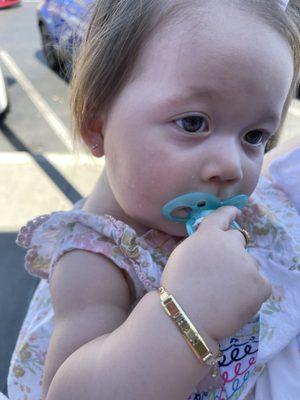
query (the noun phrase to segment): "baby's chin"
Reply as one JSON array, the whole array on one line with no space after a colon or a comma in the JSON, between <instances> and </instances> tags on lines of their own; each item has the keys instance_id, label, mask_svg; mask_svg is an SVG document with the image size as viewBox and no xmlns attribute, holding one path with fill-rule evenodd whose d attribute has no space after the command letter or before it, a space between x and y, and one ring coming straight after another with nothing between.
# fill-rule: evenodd
<instances>
[{"instance_id":1,"label":"baby's chin","mask_svg":"<svg viewBox=\"0 0 300 400\"><path fill-rule=\"evenodd\" d=\"M177 222L170 221L162 217L158 220L152 219L151 221L143 219L144 220L135 218L137 225L130 224L136 231L138 235L142 235L150 230L154 230L159 231L166 234L174 237L183 238L188 236L185 225ZM143 227L143 229L139 229L139 227Z\"/></svg>"},{"instance_id":2,"label":"baby's chin","mask_svg":"<svg viewBox=\"0 0 300 400\"><path fill-rule=\"evenodd\" d=\"M153 228L159 230L164 233L174 237L183 238L188 236L185 225L177 222L168 221L166 220L161 223L155 227Z\"/></svg>"}]
</instances>

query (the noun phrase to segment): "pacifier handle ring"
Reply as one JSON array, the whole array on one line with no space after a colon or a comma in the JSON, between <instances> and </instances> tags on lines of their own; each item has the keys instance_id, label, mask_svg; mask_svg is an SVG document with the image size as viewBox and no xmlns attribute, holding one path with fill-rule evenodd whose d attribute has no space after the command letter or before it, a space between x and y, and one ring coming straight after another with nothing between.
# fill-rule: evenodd
<instances>
[{"instance_id":1,"label":"pacifier handle ring","mask_svg":"<svg viewBox=\"0 0 300 400\"><path fill-rule=\"evenodd\" d=\"M224 200L220 200L215 196L209 193L201 192L192 192L176 197L164 205L162 209L162 213L165 218L175 222L183 223L184 224L189 235L196 231L197 227L196 226L197 219L205 217L215 210L223 206L234 206L240 209L244 208L247 205L249 196L241 194ZM186 217L180 217L171 214L177 209L181 209L190 209ZM231 225L232 229L240 229L240 228L236 221L233 221Z\"/></svg>"},{"instance_id":2,"label":"pacifier handle ring","mask_svg":"<svg viewBox=\"0 0 300 400\"><path fill-rule=\"evenodd\" d=\"M181 195L170 201L162 207L162 211L163 215L167 218L173 221L185 223L191 216L201 210L201 206L200 208L199 205L202 201L204 203L203 208L209 206L209 208L212 208L219 204L219 201L217 197L211 194L203 192L194 192L182 195ZM177 209L175 208L187 208L191 209L187 217L177 217L171 214Z\"/></svg>"}]
</instances>

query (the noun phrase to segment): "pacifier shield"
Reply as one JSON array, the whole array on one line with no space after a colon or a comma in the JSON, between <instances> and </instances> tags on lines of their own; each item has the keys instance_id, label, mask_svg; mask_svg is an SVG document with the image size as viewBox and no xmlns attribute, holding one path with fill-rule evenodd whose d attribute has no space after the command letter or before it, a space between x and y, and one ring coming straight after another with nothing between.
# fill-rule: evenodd
<instances>
[{"instance_id":1,"label":"pacifier shield","mask_svg":"<svg viewBox=\"0 0 300 400\"><path fill-rule=\"evenodd\" d=\"M162 208L162 215L167 219L176 222L185 223L188 235L191 235L197 228L197 222L200 219L205 217L218 208L227 205L231 205L241 209L247 205L249 197L243 194L232 197L225 200L221 200L212 194L204 192L192 192L177 197L165 204ZM231 226L236 228L240 226L234 220Z\"/></svg>"}]
</instances>

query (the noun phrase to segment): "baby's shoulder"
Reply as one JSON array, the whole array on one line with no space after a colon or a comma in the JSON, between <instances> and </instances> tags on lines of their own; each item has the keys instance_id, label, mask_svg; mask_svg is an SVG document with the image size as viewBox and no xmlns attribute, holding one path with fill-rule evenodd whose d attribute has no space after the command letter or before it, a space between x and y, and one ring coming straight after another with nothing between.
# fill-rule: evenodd
<instances>
[{"instance_id":1,"label":"baby's shoulder","mask_svg":"<svg viewBox=\"0 0 300 400\"><path fill-rule=\"evenodd\" d=\"M131 304L142 297L147 291L152 290L158 286L161 273L169 255L177 243L172 238L158 231L151 230L141 237L129 226L123 222L109 215L97 215L82 209L83 200L69 211L58 211L38 217L28 222L25 226L21 228L16 241L18 245L26 249L25 266L28 272L34 276L51 281L54 272L60 265L59 261L65 254L73 252L79 255L79 251L93 255L101 255L110 260L112 265L120 269L130 290ZM85 271L85 262L78 264L82 278ZM68 270L69 279L71 272L76 271L70 267L64 269L64 273Z\"/></svg>"},{"instance_id":2,"label":"baby's shoulder","mask_svg":"<svg viewBox=\"0 0 300 400\"><path fill-rule=\"evenodd\" d=\"M94 253L100 253L111 259L116 258L117 254L114 249L118 235L118 229L113 222L111 216L93 214L82 210L83 199L70 210L64 211L56 211L49 214L40 216L29 221L20 230L17 237L16 243L27 250L25 258L25 267L29 273L35 276L49 280L52 275L54 267L63 255L73 250L79 250Z\"/></svg>"},{"instance_id":3,"label":"baby's shoulder","mask_svg":"<svg viewBox=\"0 0 300 400\"><path fill-rule=\"evenodd\" d=\"M57 263L51 278L50 287L51 297L55 311L56 316L64 316L78 313L78 310L94 309L95 306L100 306L120 309L127 313L130 302L130 295L127 283L120 269L109 259L101 254L94 253L81 250L72 250L61 257Z\"/></svg>"}]
</instances>

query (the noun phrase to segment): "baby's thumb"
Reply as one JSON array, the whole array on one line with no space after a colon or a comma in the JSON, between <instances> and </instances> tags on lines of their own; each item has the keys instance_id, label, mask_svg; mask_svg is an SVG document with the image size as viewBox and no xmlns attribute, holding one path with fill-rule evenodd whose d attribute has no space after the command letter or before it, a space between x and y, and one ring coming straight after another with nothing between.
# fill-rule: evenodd
<instances>
[{"instance_id":1,"label":"baby's thumb","mask_svg":"<svg viewBox=\"0 0 300 400\"><path fill-rule=\"evenodd\" d=\"M225 231L229 229L232 223L241 213L241 211L237 208L233 206L223 206L214 211L206 217L205 217L201 223L201 226L215 226L215 227Z\"/></svg>"}]
</instances>

